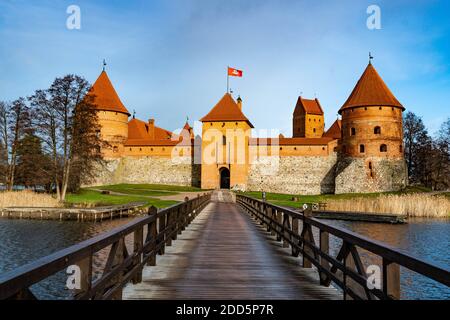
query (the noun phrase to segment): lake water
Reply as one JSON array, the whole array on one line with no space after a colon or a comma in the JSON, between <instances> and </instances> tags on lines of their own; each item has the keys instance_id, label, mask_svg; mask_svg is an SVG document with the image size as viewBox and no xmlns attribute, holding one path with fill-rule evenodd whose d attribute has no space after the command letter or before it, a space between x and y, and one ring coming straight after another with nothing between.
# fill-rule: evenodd
<instances>
[{"instance_id":1,"label":"lake water","mask_svg":"<svg viewBox=\"0 0 450 320\"><path fill-rule=\"evenodd\" d=\"M129 222L129 219L106 221L100 223L88 222L84 223L72 222L20 220L12 220L0 219L0 274L13 269L93 236ZM386 243L406 251L410 254L448 270L450 266L450 220L433 220L415 219L404 225L397 225L336 221L326 221L332 224L347 228L355 232ZM402 269L401 274L402 299L450 299L450 288L446 287L415 273ZM32 291L41 299L65 299L70 297L70 292L64 289L67 276L61 272L32 287ZM94 261L94 270L106 260L107 249L98 255ZM362 259L374 263L379 263L379 261L372 261L372 257L362 252ZM332 251L337 252L339 245L338 241L332 239Z\"/></svg>"},{"instance_id":2,"label":"lake water","mask_svg":"<svg viewBox=\"0 0 450 320\"><path fill-rule=\"evenodd\" d=\"M419 219L410 219L407 224L396 225L376 223L342 221L334 220L321 220L333 225L345 228L357 233L382 242L388 244L393 247L401 249L411 255L427 262L433 264L446 270L450 270L450 219L445 220ZM402 299L450 299L450 288L409 270L401 267L401 295ZM361 250L360 255L366 267L370 264L381 266L381 259L374 257L366 251ZM333 240L331 246L335 257L340 245L337 240Z\"/></svg>"}]
</instances>

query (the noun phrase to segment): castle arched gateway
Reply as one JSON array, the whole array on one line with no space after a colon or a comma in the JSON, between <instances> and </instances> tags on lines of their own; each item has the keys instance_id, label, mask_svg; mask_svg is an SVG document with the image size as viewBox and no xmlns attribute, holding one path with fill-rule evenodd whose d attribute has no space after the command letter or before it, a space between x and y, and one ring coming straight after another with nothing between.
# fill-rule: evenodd
<instances>
[{"instance_id":1,"label":"castle arched gateway","mask_svg":"<svg viewBox=\"0 0 450 320\"><path fill-rule=\"evenodd\" d=\"M406 185L407 174L402 145L402 113L405 109L390 91L370 62L350 96L339 111L343 120L336 120L326 131L323 109L318 99L298 98L293 114L293 137L253 138L252 133L253 125L243 112L242 98L235 99L227 92L212 109L201 119L202 125L201 137L195 137L192 128L187 122L178 135L157 126L154 119L143 121L135 118L129 119L130 114L114 89L104 70L89 92L97 106L102 137L110 144L102 149L107 165L99 168L97 179L88 185L124 183L146 183L200 186L205 189L230 188L236 190L246 190L298 194L348 193L359 192L378 192L398 190ZM272 129L277 129L277 124L273 124Z\"/></svg>"},{"instance_id":2,"label":"castle arched gateway","mask_svg":"<svg viewBox=\"0 0 450 320\"><path fill-rule=\"evenodd\" d=\"M220 183L220 188L223 189L230 189L230 175L231 177L230 170L226 167L221 167L220 169L219 167Z\"/></svg>"}]
</instances>

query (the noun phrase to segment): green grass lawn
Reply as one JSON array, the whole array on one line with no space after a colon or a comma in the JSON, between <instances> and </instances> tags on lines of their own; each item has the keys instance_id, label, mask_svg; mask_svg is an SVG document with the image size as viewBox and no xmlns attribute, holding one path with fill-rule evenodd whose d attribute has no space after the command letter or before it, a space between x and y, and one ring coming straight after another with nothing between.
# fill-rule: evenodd
<instances>
[{"instance_id":1,"label":"green grass lawn","mask_svg":"<svg viewBox=\"0 0 450 320\"><path fill-rule=\"evenodd\" d=\"M116 185L112 185L93 187L90 189L97 189L108 190L122 193L133 194L158 195L160 196L176 194L180 192L193 192L202 191L202 189L196 187L186 186L163 185L159 184L118 184ZM141 193L145 191L147 193Z\"/></svg>"},{"instance_id":2,"label":"green grass lawn","mask_svg":"<svg viewBox=\"0 0 450 320\"><path fill-rule=\"evenodd\" d=\"M420 193L429 192L430 190L426 188L420 187L409 187L404 190L396 192L378 193L362 193L342 194L334 195L336 194L313 195L296 195L288 194L270 193L266 193L266 197L267 201L280 206L292 207L297 208L301 207L305 203L325 203L330 200L341 200L358 198L362 197L367 198L373 197L377 197L384 194L397 194ZM262 192L245 192L242 194L259 199L262 199ZM292 197L297 197L299 201L292 201Z\"/></svg>"},{"instance_id":3,"label":"green grass lawn","mask_svg":"<svg viewBox=\"0 0 450 320\"><path fill-rule=\"evenodd\" d=\"M170 206L178 202L177 201L167 200L163 200L146 196L132 195L132 194L124 196L125 195L113 195L101 194L101 192L87 189L82 189L79 193L73 194L75 193L68 194L66 198L66 203L71 204L93 204L97 206L106 205L114 205L127 204L133 202L144 202L146 206L154 206L158 208L162 208Z\"/></svg>"}]
</instances>

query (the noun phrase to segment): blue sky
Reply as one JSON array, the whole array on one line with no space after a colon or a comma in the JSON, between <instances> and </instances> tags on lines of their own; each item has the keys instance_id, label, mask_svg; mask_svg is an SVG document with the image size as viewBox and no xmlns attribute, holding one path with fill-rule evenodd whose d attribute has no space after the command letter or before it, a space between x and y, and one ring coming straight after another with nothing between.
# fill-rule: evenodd
<instances>
[{"instance_id":1,"label":"blue sky","mask_svg":"<svg viewBox=\"0 0 450 320\"><path fill-rule=\"evenodd\" d=\"M244 70L243 79L230 79L235 96L240 93L244 101L244 112L258 129L278 129L290 136L292 113L298 96L302 91L304 97L311 98L317 95L324 109L327 128L335 120L337 111L345 101L367 64L369 51L373 52L375 66L393 92L406 108L421 116L432 134L445 119L450 116L450 5L448 1L421 0L371 1L359 0L349 1L211 0L122 1L114 0L64 1L46 0L0 0L0 100L9 100L32 94L35 89L47 88L55 77L70 73L82 75L92 84L101 71L103 57L108 61L107 71L121 98L130 111L135 110L139 119L155 118L157 125L173 130L182 126L187 116L196 120L205 115L226 91L226 65ZM73 3L81 8L81 30L66 29L67 7ZM381 8L381 30L368 30L366 8L373 3Z\"/></svg>"}]
</instances>

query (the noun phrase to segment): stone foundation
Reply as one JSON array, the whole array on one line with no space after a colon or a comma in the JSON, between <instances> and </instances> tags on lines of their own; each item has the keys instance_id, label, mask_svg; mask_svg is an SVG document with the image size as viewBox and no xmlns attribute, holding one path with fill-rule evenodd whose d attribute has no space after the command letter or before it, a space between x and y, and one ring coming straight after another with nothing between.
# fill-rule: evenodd
<instances>
[{"instance_id":1,"label":"stone foundation","mask_svg":"<svg viewBox=\"0 0 450 320\"><path fill-rule=\"evenodd\" d=\"M248 181L246 189L253 191L262 191L279 193L311 195L329 193L334 193L335 185L335 181L336 154L332 154L327 157L315 156L303 156L299 157L295 156L273 157L269 156L265 157L261 157L250 166Z\"/></svg>"},{"instance_id":2,"label":"stone foundation","mask_svg":"<svg viewBox=\"0 0 450 320\"><path fill-rule=\"evenodd\" d=\"M407 173L406 162L402 160L391 159L371 157L372 158L344 158L340 160L336 169L335 194L350 193L363 193L382 192L397 191L402 189L406 186L407 180Z\"/></svg>"},{"instance_id":3,"label":"stone foundation","mask_svg":"<svg viewBox=\"0 0 450 320\"><path fill-rule=\"evenodd\" d=\"M192 164L192 158L188 157L182 158L175 164L172 159L164 157L142 157L138 158L132 157L125 157L118 159L112 159L108 160L105 166L98 169L98 174L96 179L89 185L93 186L126 183L159 184L188 186L200 186L200 165L196 165Z\"/></svg>"}]
</instances>

